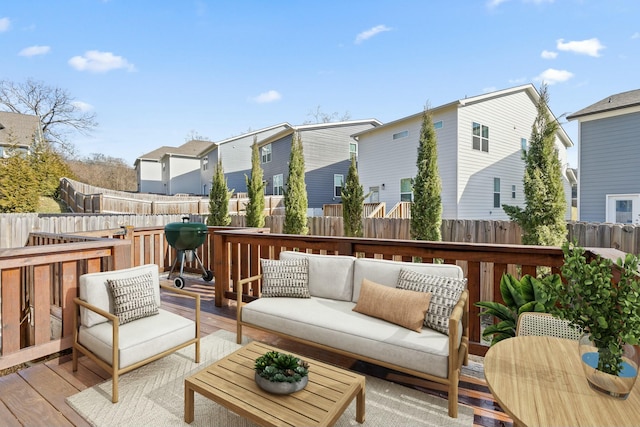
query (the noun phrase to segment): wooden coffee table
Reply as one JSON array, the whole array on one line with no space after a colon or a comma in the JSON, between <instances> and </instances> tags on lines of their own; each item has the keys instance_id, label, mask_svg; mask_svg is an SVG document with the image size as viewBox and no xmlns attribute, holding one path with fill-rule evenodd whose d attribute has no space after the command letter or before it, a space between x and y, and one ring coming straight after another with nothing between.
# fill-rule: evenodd
<instances>
[{"instance_id":1,"label":"wooden coffee table","mask_svg":"<svg viewBox=\"0 0 640 427\"><path fill-rule=\"evenodd\" d=\"M296 355L309 363L309 381L305 389L290 395L276 395L265 392L256 385L254 378L254 360L268 351L288 352L254 341L195 374L185 379L185 422L190 423L194 420L194 392L197 392L232 411L262 426L332 426L356 397L356 421L362 424L365 419L365 377L349 371L302 356Z\"/></svg>"}]
</instances>

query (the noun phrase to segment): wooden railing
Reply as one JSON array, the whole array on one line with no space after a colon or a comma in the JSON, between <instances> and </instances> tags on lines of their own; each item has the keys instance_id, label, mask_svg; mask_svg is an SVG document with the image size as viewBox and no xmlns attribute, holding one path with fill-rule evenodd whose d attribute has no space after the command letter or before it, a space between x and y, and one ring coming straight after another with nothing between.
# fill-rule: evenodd
<instances>
[{"instance_id":1,"label":"wooden railing","mask_svg":"<svg viewBox=\"0 0 640 427\"><path fill-rule=\"evenodd\" d=\"M387 218L397 218L404 219L411 218L411 210L412 202L398 202L386 215Z\"/></svg>"},{"instance_id":2,"label":"wooden railing","mask_svg":"<svg viewBox=\"0 0 640 427\"><path fill-rule=\"evenodd\" d=\"M501 275L508 271L515 274L527 274L536 275L537 267L550 267L551 271L558 272L563 262L563 254L560 248L516 245L449 243L409 240L376 239L290 235L278 234L250 234L240 231L221 231L214 234L214 245L216 249L214 267L216 291L215 296L215 305L222 305L226 299L236 299L233 283L258 273L260 257L276 259L281 251L294 249L307 252L335 255L350 255L409 261L419 258L424 262L441 262L460 265L466 273L470 295L470 330L471 354L484 355L488 347L481 342L480 309L474 306L475 302L488 299L501 301L499 286ZM249 288L247 298L258 297L258 289Z\"/></svg>"},{"instance_id":3,"label":"wooden railing","mask_svg":"<svg viewBox=\"0 0 640 427\"><path fill-rule=\"evenodd\" d=\"M1 342L0 355L0 369L2 369L52 354L71 347L73 330L73 299L77 294L79 276L85 273L126 268L130 266L130 241L110 239L98 239L92 241L78 242L0 250L0 278L1 284L0 307ZM43 243L47 236L41 236ZM52 242L56 239L52 238L48 242Z\"/></svg>"}]
</instances>

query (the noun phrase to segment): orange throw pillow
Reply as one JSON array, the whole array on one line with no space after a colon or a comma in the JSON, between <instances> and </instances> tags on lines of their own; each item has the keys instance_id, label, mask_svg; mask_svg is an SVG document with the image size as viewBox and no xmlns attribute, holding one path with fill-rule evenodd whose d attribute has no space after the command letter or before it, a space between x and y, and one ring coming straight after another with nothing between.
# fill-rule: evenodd
<instances>
[{"instance_id":1,"label":"orange throw pillow","mask_svg":"<svg viewBox=\"0 0 640 427\"><path fill-rule=\"evenodd\" d=\"M431 297L431 293L406 290L399 289L378 284L367 279L363 279L359 298L353 310L360 313L385 320L420 333L424 323L426 313L429 307Z\"/></svg>"}]
</instances>

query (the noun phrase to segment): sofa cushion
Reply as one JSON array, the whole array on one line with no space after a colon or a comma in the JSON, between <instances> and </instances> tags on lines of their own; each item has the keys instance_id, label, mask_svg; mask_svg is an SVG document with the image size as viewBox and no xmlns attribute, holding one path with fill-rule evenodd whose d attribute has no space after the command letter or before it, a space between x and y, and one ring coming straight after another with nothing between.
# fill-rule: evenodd
<instances>
[{"instance_id":1,"label":"sofa cushion","mask_svg":"<svg viewBox=\"0 0 640 427\"><path fill-rule=\"evenodd\" d=\"M410 270L426 274L463 279L464 275L460 267L456 265L404 262L367 258L357 258L354 263L353 278L353 294L352 301L356 302L359 296L361 283L364 278L375 281L376 283L395 288L397 286L400 270L404 268Z\"/></svg>"},{"instance_id":2,"label":"sofa cushion","mask_svg":"<svg viewBox=\"0 0 640 427\"><path fill-rule=\"evenodd\" d=\"M79 297L90 304L110 313L114 313L113 297L109 289L107 281L135 276L149 272L152 274L154 297L157 306L161 305L158 272L158 266L154 264L147 264L141 266L111 271L84 274L80 276L79 283ZM80 315L81 325L87 327L91 327L98 323L107 322L106 318L90 310L80 307Z\"/></svg>"},{"instance_id":3,"label":"sofa cushion","mask_svg":"<svg viewBox=\"0 0 640 427\"><path fill-rule=\"evenodd\" d=\"M309 276L308 260L303 258L298 259L280 260L261 259L261 265L263 277L261 293L262 291L262 297L285 297L306 298L310 297L308 282Z\"/></svg>"},{"instance_id":4,"label":"sofa cushion","mask_svg":"<svg viewBox=\"0 0 640 427\"><path fill-rule=\"evenodd\" d=\"M425 292L416 292L408 290L396 289L386 286L364 279L361 287L360 296L353 310L360 313L379 318L415 331L420 333L425 320L425 314L428 308L431 295Z\"/></svg>"},{"instance_id":5,"label":"sofa cushion","mask_svg":"<svg viewBox=\"0 0 640 427\"><path fill-rule=\"evenodd\" d=\"M351 301L352 297L354 262L356 258L351 256L310 254L291 251L282 251L279 256L281 260L301 258L306 258L309 262L309 290L311 296L347 301Z\"/></svg>"},{"instance_id":6,"label":"sofa cushion","mask_svg":"<svg viewBox=\"0 0 640 427\"><path fill-rule=\"evenodd\" d=\"M425 274L420 273L406 269L402 269L398 281L397 287L400 289L431 293L431 302L425 318L425 326L432 328L446 334L449 332L449 319L454 307L459 300L462 293L466 288L467 283L467 279L459 279L448 277Z\"/></svg>"},{"instance_id":7,"label":"sofa cushion","mask_svg":"<svg viewBox=\"0 0 640 427\"><path fill-rule=\"evenodd\" d=\"M120 324L125 324L134 320L145 317L158 314L158 306L155 301L154 295L152 272L147 272L143 274L119 279L106 279L113 297L114 309L114 313L118 318Z\"/></svg>"},{"instance_id":8,"label":"sofa cushion","mask_svg":"<svg viewBox=\"0 0 640 427\"><path fill-rule=\"evenodd\" d=\"M241 313L244 322L282 333L392 364L447 379L449 354L449 336L428 328L424 327L421 334L383 320L352 311L356 303L313 297L308 299L282 298L278 299L260 298L243 306ZM458 344L461 339L462 327L457 338Z\"/></svg>"},{"instance_id":9,"label":"sofa cushion","mask_svg":"<svg viewBox=\"0 0 640 427\"><path fill-rule=\"evenodd\" d=\"M182 316L159 308L158 315L139 319L119 327L119 367L124 368L184 343L196 337L195 322ZM113 330L111 322L104 322L89 328L81 326L79 330L78 341L107 363L112 364L112 346Z\"/></svg>"}]
</instances>

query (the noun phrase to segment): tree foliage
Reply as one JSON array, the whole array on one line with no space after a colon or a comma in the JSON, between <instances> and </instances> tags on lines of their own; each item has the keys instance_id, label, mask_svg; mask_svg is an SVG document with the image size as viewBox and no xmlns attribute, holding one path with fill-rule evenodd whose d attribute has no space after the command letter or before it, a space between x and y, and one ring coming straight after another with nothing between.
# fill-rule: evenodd
<instances>
[{"instance_id":1,"label":"tree foliage","mask_svg":"<svg viewBox=\"0 0 640 427\"><path fill-rule=\"evenodd\" d=\"M68 133L77 132L88 135L97 125L95 114L83 110L80 104L65 90L58 87L49 86L42 82L29 79L23 83L17 83L6 80L0 80L0 105L7 111L18 113L35 115L40 118L44 138L56 151L69 154L73 152L73 146L67 139Z\"/></svg>"},{"instance_id":2,"label":"tree foliage","mask_svg":"<svg viewBox=\"0 0 640 427\"><path fill-rule=\"evenodd\" d=\"M128 164L124 159L112 157L97 153L94 153L89 156L68 161L69 166L75 179L81 182L98 187L120 191L137 191L137 178L135 169Z\"/></svg>"},{"instance_id":3,"label":"tree foliage","mask_svg":"<svg viewBox=\"0 0 640 427\"><path fill-rule=\"evenodd\" d=\"M245 175L249 201L246 206L246 225L249 227L264 227L265 222L264 209L265 204L264 193L265 184L263 180L263 172L260 163L260 156L257 141L257 137L254 137L254 141L252 147L252 156L251 160L252 166L250 178Z\"/></svg>"},{"instance_id":4,"label":"tree foliage","mask_svg":"<svg viewBox=\"0 0 640 427\"><path fill-rule=\"evenodd\" d=\"M34 185L38 190L39 195L49 197L57 197L59 192L60 179L64 177L73 178L73 174L68 163L60 154L51 149L49 145L45 143L33 145L33 152L27 157L35 179Z\"/></svg>"},{"instance_id":5,"label":"tree foliage","mask_svg":"<svg viewBox=\"0 0 640 427\"><path fill-rule=\"evenodd\" d=\"M0 212L5 213L15 213L36 212L38 207L40 194L36 176L27 155L21 154L16 154L5 158L0 158Z\"/></svg>"},{"instance_id":6,"label":"tree foliage","mask_svg":"<svg viewBox=\"0 0 640 427\"><path fill-rule=\"evenodd\" d=\"M525 201L525 207L503 205L503 209L511 219L520 225L523 231L522 242L529 245L560 246L566 238L566 227L565 214L567 206L564 191L562 177L562 170L555 142L559 124L549 115L547 86L543 84L537 106L537 116L532 127L529 148L525 155L524 189Z\"/></svg>"},{"instance_id":7,"label":"tree foliage","mask_svg":"<svg viewBox=\"0 0 640 427\"><path fill-rule=\"evenodd\" d=\"M292 137L291 151L289 162L289 170L286 188L284 194L285 216L283 227L284 234L300 234L305 235L308 233L307 220L307 212L308 204L305 181L305 167L302 141L297 131Z\"/></svg>"},{"instance_id":8,"label":"tree foliage","mask_svg":"<svg viewBox=\"0 0 640 427\"><path fill-rule=\"evenodd\" d=\"M351 237L363 237L363 226L362 222L363 212L363 206L365 197L362 185L360 185L355 158L352 158L345 184L342 189L341 195L343 212L343 224L344 236Z\"/></svg>"},{"instance_id":9,"label":"tree foliage","mask_svg":"<svg viewBox=\"0 0 640 427\"><path fill-rule=\"evenodd\" d=\"M441 197L441 181L437 161L437 141L431 113L428 108L424 108L423 118L417 156L417 174L414 180L413 187L414 199L411 210L411 234L414 239L420 240L441 241L442 208Z\"/></svg>"},{"instance_id":10,"label":"tree foliage","mask_svg":"<svg viewBox=\"0 0 640 427\"><path fill-rule=\"evenodd\" d=\"M221 160L219 160L215 169L209 196L209 215L207 219L207 225L214 226L227 226L232 222L229 213L229 202L230 196Z\"/></svg>"}]
</instances>

